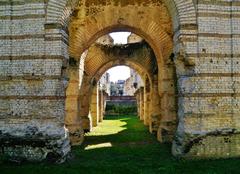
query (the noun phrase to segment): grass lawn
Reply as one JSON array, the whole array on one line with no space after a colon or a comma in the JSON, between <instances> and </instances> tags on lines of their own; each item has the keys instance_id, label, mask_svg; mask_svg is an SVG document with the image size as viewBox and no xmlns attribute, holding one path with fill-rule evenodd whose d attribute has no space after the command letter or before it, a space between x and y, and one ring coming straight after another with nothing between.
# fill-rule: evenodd
<instances>
[{"instance_id":1,"label":"grass lawn","mask_svg":"<svg viewBox=\"0 0 240 174\"><path fill-rule=\"evenodd\" d=\"M178 160L171 156L171 144L160 144L153 135L149 134L147 128L134 116L112 116L106 118L93 132L86 135L85 143L79 147L75 147L72 149L74 156L72 160L60 165L39 163L41 164L23 164L18 166L11 164L0 164L0 174L10 173L11 174L22 174L20 173L29 174L46 174L50 173L57 174L77 174L81 173L88 174L138 174L154 174L156 173L171 174L225 174L240 173L240 159L203 160L194 161Z\"/></svg>"}]
</instances>

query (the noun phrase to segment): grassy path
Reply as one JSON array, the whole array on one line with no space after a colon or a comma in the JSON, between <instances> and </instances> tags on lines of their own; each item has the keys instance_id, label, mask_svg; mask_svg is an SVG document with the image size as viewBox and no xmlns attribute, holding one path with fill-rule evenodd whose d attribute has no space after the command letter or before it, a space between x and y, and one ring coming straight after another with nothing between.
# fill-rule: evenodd
<instances>
[{"instance_id":1,"label":"grassy path","mask_svg":"<svg viewBox=\"0 0 240 174\"><path fill-rule=\"evenodd\" d=\"M240 173L240 159L216 160L187 161L183 160L178 160L172 157L170 151L172 145L164 144L159 144L156 140L156 138L148 133L147 129L136 117L130 116L123 116L121 117L109 117L102 123L91 133L87 134L85 142L82 146L73 148L74 159L65 163L60 165L40 164L26 164L19 166L14 166L10 164L0 164L0 173L2 174L6 173L17 174L23 173L40 174L57 173L66 174L76 174L80 173L89 174L150 174L160 173L167 174L223 174Z\"/></svg>"}]
</instances>

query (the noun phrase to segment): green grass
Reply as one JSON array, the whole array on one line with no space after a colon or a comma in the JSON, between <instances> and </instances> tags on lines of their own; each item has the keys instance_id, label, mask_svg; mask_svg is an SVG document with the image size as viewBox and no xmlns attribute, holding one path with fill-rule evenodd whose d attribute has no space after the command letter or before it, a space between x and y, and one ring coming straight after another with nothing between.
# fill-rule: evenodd
<instances>
[{"instance_id":1,"label":"green grass","mask_svg":"<svg viewBox=\"0 0 240 174\"><path fill-rule=\"evenodd\" d=\"M240 173L239 167L240 165L240 159L203 160L194 161L178 160L172 157L170 150L172 145L168 144L161 144L157 142L155 137L149 134L146 127L134 116L120 116L116 117L107 117L104 122L99 125L99 127L95 128L93 132L86 135L85 143L81 146L73 148L74 157L72 160L60 165L39 163L41 164L25 164L17 166L12 164L0 164L0 173L19 174L23 173L28 174L46 174L51 173L58 174L77 174L81 173L88 174L129 174L127 173L136 174L158 174L160 173L167 174L225 174Z\"/></svg>"}]
</instances>

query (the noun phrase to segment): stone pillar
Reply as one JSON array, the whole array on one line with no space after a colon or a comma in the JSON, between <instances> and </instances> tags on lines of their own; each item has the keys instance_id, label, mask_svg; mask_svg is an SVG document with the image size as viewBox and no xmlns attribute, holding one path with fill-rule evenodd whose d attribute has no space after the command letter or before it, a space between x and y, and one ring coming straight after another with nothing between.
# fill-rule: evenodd
<instances>
[{"instance_id":1,"label":"stone pillar","mask_svg":"<svg viewBox=\"0 0 240 174\"><path fill-rule=\"evenodd\" d=\"M99 90L99 120L97 121L102 122L103 121L103 117L104 107L104 101L103 90Z\"/></svg>"},{"instance_id":2,"label":"stone pillar","mask_svg":"<svg viewBox=\"0 0 240 174\"><path fill-rule=\"evenodd\" d=\"M92 124L91 117L89 113L90 109L91 89L91 78L84 74L82 84L79 97L80 103L79 101L79 106L80 110L79 114L81 118L82 122L82 124L84 132L90 132L92 129Z\"/></svg>"},{"instance_id":3,"label":"stone pillar","mask_svg":"<svg viewBox=\"0 0 240 174\"><path fill-rule=\"evenodd\" d=\"M71 145L80 145L83 141L84 137L84 133L83 131L81 118L79 115L79 72L77 67L70 67L68 71L69 77L70 78L68 87L66 93L66 102L65 106L66 114L65 121L65 125L69 132Z\"/></svg>"},{"instance_id":4,"label":"stone pillar","mask_svg":"<svg viewBox=\"0 0 240 174\"><path fill-rule=\"evenodd\" d=\"M98 85L96 85L93 89L91 99L91 105L90 112L92 120L92 126L95 127L98 125L99 117L99 94Z\"/></svg>"},{"instance_id":5,"label":"stone pillar","mask_svg":"<svg viewBox=\"0 0 240 174\"><path fill-rule=\"evenodd\" d=\"M135 92L134 96L135 95L137 103L137 113L139 118L140 118L140 114L141 110L140 105L141 104L140 101L140 90L139 89Z\"/></svg>"},{"instance_id":6,"label":"stone pillar","mask_svg":"<svg viewBox=\"0 0 240 174\"><path fill-rule=\"evenodd\" d=\"M150 122L149 129L150 127L150 132L153 133L157 134L158 129L160 124L161 114L161 110L160 97L158 91L158 79L157 75L155 75L153 80L153 84L151 92L151 107L152 105L151 109Z\"/></svg>"},{"instance_id":7,"label":"stone pillar","mask_svg":"<svg viewBox=\"0 0 240 174\"><path fill-rule=\"evenodd\" d=\"M144 123L145 125L149 125L150 111L151 107L150 109L151 106L150 101L150 95L151 97L150 92L145 91L144 94Z\"/></svg>"},{"instance_id":8,"label":"stone pillar","mask_svg":"<svg viewBox=\"0 0 240 174\"><path fill-rule=\"evenodd\" d=\"M137 114L140 119L140 95L139 90L137 94L136 93L137 106Z\"/></svg>"},{"instance_id":9,"label":"stone pillar","mask_svg":"<svg viewBox=\"0 0 240 174\"><path fill-rule=\"evenodd\" d=\"M164 70L168 72L168 78L167 76L162 79L162 80L158 82L159 93L161 102L161 117L160 126L158 130L158 140L162 142L172 142L176 129L177 108L176 95L175 80L173 79L177 77L174 76L174 71L175 71L172 64L169 64L167 68Z\"/></svg>"},{"instance_id":10,"label":"stone pillar","mask_svg":"<svg viewBox=\"0 0 240 174\"><path fill-rule=\"evenodd\" d=\"M106 106L106 102L108 98L109 94L108 96L108 92L107 94L106 91L103 91L103 119L105 115Z\"/></svg>"},{"instance_id":11,"label":"stone pillar","mask_svg":"<svg viewBox=\"0 0 240 174\"><path fill-rule=\"evenodd\" d=\"M150 91L150 85L148 77L146 77L144 91L144 123L145 125L149 125L149 121L151 108L150 99L151 96Z\"/></svg>"},{"instance_id":12,"label":"stone pillar","mask_svg":"<svg viewBox=\"0 0 240 174\"><path fill-rule=\"evenodd\" d=\"M140 91L140 120L142 120L143 122L144 118L144 87L140 87L139 91L140 89L139 93Z\"/></svg>"}]
</instances>

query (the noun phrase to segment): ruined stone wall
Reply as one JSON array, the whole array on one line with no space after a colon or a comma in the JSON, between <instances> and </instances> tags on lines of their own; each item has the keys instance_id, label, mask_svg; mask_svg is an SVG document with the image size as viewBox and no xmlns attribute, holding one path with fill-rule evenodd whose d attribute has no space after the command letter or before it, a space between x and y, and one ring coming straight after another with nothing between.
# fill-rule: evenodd
<instances>
[{"instance_id":1,"label":"ruined stone wall","mask_svg":"<svg viewBox=\"0 0 240 174\"><path fill-rule=\"evenodd\" d=\"M152 11L152 4L143 5L144 2L124 1L129 3L136 2L131 5L131 18L122 10L121 5L126 10L129 4L125 4L121 1L109 10L87 19L84 27L79 29L72 27L77 33L73 39L71 53L78 59L82 53L96 37L107 32L109 28L102 30L106 27L126 26L139 27L136 31L145 36L156 53L167 50L163 55L168 55L170 50L174 55L157 62L161 67L159 73L159 94L161 98L161 106L163 110L163 118L175 117L178 128L173 145L173 154L180 156L199 157L226 157L239 156L239 96L238 91L239 73L240 21L240 6L238 1L223 0L219 1L211 0L184 1L176 0L162 0L169 12L165 14L165 7L160 13L156 12L149 18L143 15L139 15L133 5L139 5L141 10ZM68 134L64 127L65 107L65 93L67 85L66 72L68 60L68 26L69 16L73 11L77 1L35 0L28 1L8 0L1 0L0 5L0 94L0 139L3 153L14 158L27 158L31 160L40 160L49 157L58 159L65 156L70 150ZM159 24L156 20L160 16L168 16L164 23ZM97 12L97 3L93 2L88 4L93 6L91 13ZM178 75L177 87L174 85L173 74ZM169 96L179 97L177 101L173 98L169 102ZM178 111L173 109L178 101ZM176 87L178 91L178 96L175 96ZM169 18L173 20L169 26ZM166 121L166 125L174 123ZM173 43L170 41L173 34ZM79 26L83 26L80 21ZM174 63L170 60L174 59ZM176 74L174 70L176 66Z\"/></svg>"},{"instance_id":2,"label":"ruined stone wall","mask_svg":"<svg viewBox=\"0 0 240 174\"><path fill-rule=\"evenodd\" d=\"M140 87L135 93L136 101L137 99L138 114L139 119L142 121L144 120L144 87Z\"/></svg>"},{"instance_id":3,"label":"ruined stone wall","mask_svg":"<svg viewBox=\"0 0 240 174\"><path fill-rule=\"evenodd\" d=\"M156 134L157 134L158 129L160 125L161 115L161 108L160 97L158 91L158 76L156 75L154 75L152 81L153 81L152 84L150 97L151 105L150 119L150 123L149 128L150 126L150 132ZM158 139L160 140L159 137Z\"/></svg>"},{"instance_id":4,"label":"ruined stone wall","mask_svg":"<svg viewBox=\"0 0 240 174\"><path fill-rule=\"evenodd\" d=\"M145 100L144 97L144 87L140 87L139 94L140 92L140 120L142 120L143 122L144 118L144 103L145 105L144 100Z\"/></svg>"},{"instance_id":5,"label":"ruined stone wall","mask_svg":"<svg viewBox=\"0 0 240 174\"><path fill-rule=\"evenodd\" d=\"M179 96L178 103L178 111L179 125L176 137L177 138L173 147L173 152L180 155L185 154L190 157L228 157L239 156L239 126L240 122L239 111L239 91L238 86L240 65L239 67L240 29L240 4L236 1L216 1L198 0L196 6L197 21L198 27L197 42L189 43L189 49L185 50L184 56L192 59L186 63L192 67L187 68L183 74L179 76L178 83Z\"/></svg>"},{"instance_id":6,"label":"ruined stone wall","mask_svg":"<svg viewBox=\"0 0 240 174\"><path fill-rule=\"evenodd\" d=\"M65 119L64 123L69 132L69 134L71 145L80 145L83 141L84 136L82 119L80 116L79 118L80 108L79 92L80 88L79 75L79 71L81 71L78 66L72 67L74 66L70 66L68 69L69 80L67 89L66 90L65 110Z\"/></svg>"},{"instance_id":7,"label":"ruined stone wall","mask_svg":"<svg viewBox=\"0 0 240 174\"><path fill-rule=\"evenodd\" d=\"M150 96L151 98L151 92L150 79L146 76L144 79L144 124L148 126L150 125L150 121L151 107Z\"/></svg>"},{"instance_id":8,"label":"ruined stone wall","mask_svg":"<svg viewBox=\"0 0 240 174\"><path fill-rule=\"evenodd\" d=\"M98 108L99 112L98 110L99 116L98 122L102 122L104 117L105 107L105 100L104 93L106 93L106 92L100 89L99 90L98 94L99 94L98 100L99 98L98 105L99 103Z\"/></svg>"},{"instance_id":9,"label":"ruined stone wall","mask_svg":"<svg viewBox=\"0 0 240 174\"><path fill-rule=\"evenodd\" d=\"M49 38L48 32L45 28L46 18L46 1L42 0L22 1L14 1L5 0L0 2L0 69L0 139L3 153L7 156L13 158L26 158L30 160L41 160L47 157L55 159L60 159L66 155L70 150L68 134L64 127L65 105L65 97L66 82L64 78L64 72L62 68L67 66L66 62L67 54L66 43L61 38L67 33L56 31L52 31L54 38Z\"/></svg>"},{"instance_id":10,"label":"ruined stone wall","mask_svg":"<svg viewBox=\"0 0 240 174\"><path fill-rule=\"evenodd\" d=\"M92 130L92 119L90 113L89 114L90 108L91 94L92 88L91 83L92 77L87 75L88 74L84 74L82 81L83 81L79 92L79 117L81 117L82 123L82 125L84 132L88 132Z\"/></svg>"},{"instance_id":11,"label":"ruined stone wall","mask_svg":"<svg viewBox=\"0 0 240 174\"><path fill-rule=\"evenodd\" d=\"M94 86L92 91L91 98L90 114L92 119L92 126L94 127L98 126L100 114L99 111L99 101L100 103L99 96L99 88L97 84L96 86Z\"/></svg>"}]
</instances>

